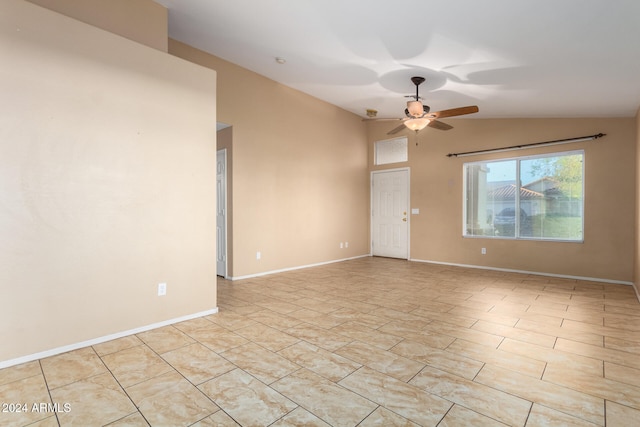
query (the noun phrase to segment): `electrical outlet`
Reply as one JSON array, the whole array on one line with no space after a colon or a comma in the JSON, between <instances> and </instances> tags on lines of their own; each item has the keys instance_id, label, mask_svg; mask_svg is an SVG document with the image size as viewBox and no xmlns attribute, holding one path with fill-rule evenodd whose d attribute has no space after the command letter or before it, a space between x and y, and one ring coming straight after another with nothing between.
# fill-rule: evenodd
<instances>
[{"instance_id":1,"label":"electrical outlet","mask_svg":"<svg viewBox=\"0 0 640 427\"><path fill-rule=\"evenodd\" d=\"M165 283L159 283L158 286L158 296L165 296L166 294L167 288L167 284Z\"/></svg>"},{"instance_id":2,"label":"electrical outlet","mask_svg":"<svg viewBox=\"0 0 640 427\"><path fill-rule=\"evenodd\" d=\"M344 244L345 243L341 242L340 241L339 246L341 249L344 248Z\"/></svg>"},{"instance_id":3,"label":"electrical outlet","mask_svg":"<svg viewBox=\"0 0 640 427\"><path fill-rule=\"evenodd\" d=\"M481 254L485 255L487 253L486 248L481 248Z\"/></svg>"},{"instance_id":4,"label":"electrical outlet","mask_svg":"<svg viewBox=\"0 0 640 427\"><path fill-rule=\"evenodd\" d=\"M349 242L345 242L345 248L348 248L349 246Z\"/></svg>"},{"instance_id":5,"label":"electrical outlet","mask_svg":"<svg viewBox=\"0 0 640 427\"><path fill-rule=\"evenodd\" d=\"M256 260L260 260L261 258L261 253L262 252L258 251L256 253Z\"/></svg>"}]
</instances>

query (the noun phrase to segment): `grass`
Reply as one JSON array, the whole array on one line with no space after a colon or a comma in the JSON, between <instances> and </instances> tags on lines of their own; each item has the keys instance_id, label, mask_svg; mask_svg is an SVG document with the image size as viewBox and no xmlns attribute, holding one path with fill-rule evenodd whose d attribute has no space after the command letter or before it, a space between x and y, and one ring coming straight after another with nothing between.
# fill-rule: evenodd
<instances>
[{"instance_id":1,"label":"grass","mask_svg":"<svg viewBox=\"0 0 640 427\"><path fill-rule=\"evenodd\" d=\"M530 237L556 239L578 240L582 238L582 220L580 217L564 216L542 215L536 215L528 218L528 224L523 224L521 232L522 237Z\"/></svg>"}]
</instances>

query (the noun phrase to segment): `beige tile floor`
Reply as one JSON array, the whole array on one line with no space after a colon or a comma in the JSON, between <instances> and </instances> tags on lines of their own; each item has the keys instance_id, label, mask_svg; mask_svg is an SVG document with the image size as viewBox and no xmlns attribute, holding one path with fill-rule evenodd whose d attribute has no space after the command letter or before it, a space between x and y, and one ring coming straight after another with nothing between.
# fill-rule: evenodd
<instances>
[{"instance_id":1,"label":"beige tile floor","mask_svg":"<svg viewBox=\"0 0 640 427\"><path fill-rule=\"evenodd\" d=\"M0 370L0 404L27 403L26 413L6 405L0 413L0 426L272 426L640 426L640 306L630 286L607 284L427 264L380 258L361 259L235 282L219 280L219 313L17 366Z\"/></svg>"}]
</instances>

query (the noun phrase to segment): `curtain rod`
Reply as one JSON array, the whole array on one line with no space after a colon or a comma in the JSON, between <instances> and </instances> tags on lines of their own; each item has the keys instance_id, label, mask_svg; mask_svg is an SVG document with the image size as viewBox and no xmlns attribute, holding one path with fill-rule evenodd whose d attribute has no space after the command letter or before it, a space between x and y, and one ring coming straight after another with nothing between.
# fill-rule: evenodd
<instances>
[{"instance_id":1,"label":"curtain rod","mask_svg":"<svg viewBox=\"0 0 640 427\"><path fill-rule=\"evenodd\" d=\"M457 153L450 153L445 156L449 157L461 157L481 154L517 150L537 146L555 145L576 142L592 140L600 138L607 134L599 133L592 135L565 139L525 144L493 149L489 149L465 152Z\"/></svg>"}]
</instances>

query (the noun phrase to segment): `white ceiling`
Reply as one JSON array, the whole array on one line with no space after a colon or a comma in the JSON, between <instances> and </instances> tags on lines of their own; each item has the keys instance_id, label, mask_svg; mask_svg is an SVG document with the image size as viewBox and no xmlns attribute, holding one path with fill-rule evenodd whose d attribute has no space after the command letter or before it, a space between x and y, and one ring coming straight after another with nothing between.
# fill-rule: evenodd
<instances>
[{"instance_id":1,"label":"white ceiling","mask_svg":"<svg viewBox=\"0 0 640 427\"><path fill-rule=\"evenodd\" d=\"M433 111L478 104L480 111L474 117L633 117L640 107L640 0L238 0L155 0L169 9L169 35L174 38L364 117L366 108L379 110L378 117L401 117L405 106L405 96L416 93L410 76L424 76L427 80L420 88L420 94ZM276 57L287 59L285 64L277 64Z\"/></svg>"}]
</instances>

